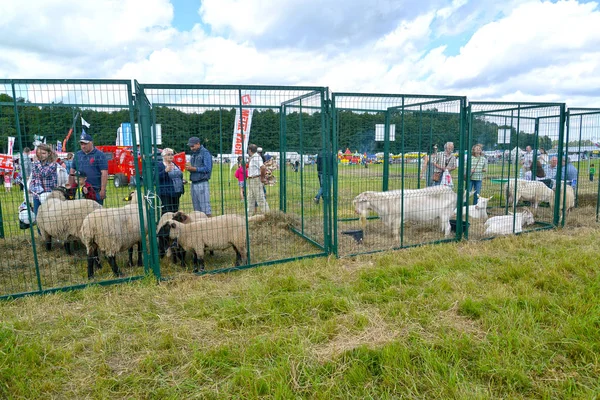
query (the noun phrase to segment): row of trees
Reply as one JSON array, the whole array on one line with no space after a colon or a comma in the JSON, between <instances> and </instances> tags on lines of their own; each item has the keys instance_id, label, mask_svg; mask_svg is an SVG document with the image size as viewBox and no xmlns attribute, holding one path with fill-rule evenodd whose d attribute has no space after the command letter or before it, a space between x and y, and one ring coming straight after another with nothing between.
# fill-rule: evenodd
<instances>
[{"instance_id":1,"label":"row of trees","mask_svg":"<svg viewBox=\"0 0 600 400\"><path fill-rule=\"evenodd\" d=\"M35 135L44 136L48 143L62 142L75 121L75 130L67 150L72 151L78 149L77 139L81 131L80 114L92 126L85 130L92 135L96 144L114 144L119 126L124 122L130 122L130 109L107 110L103 109L79 109L56 104L41 107L30 105L22 99L17 99L22 146L32 146ZM327 121L324 127L321 112L307 113L289 113L282 122L279 113L271 109L257 110L253 112L250 141L262 147L267 151L278 151L284 144L286 150L314 154L322 147L323 135L328 143L332 140L331 127ZM187 113L170 107L156 107L153 114L156 123L161 124L162 132L162 147L170 147L178 151L186 150L188 137L195 136L202 138L206 147L214 154L231 152L233 131L236 109L210 109L200 113ZM429 110L421 112L396 112L390 116L390 122L396 126L396 138L390 145L390 151L395 154L414 151L429 152L435 143L440 149L445 142L453 141L458 149L461 123L459 114ZM340 110L336 115L337 149L372 153L384 151L384 143L375 139L375 124L385 124L385 113L375 112L357 112ZM0 94L0 148L6 153L7 136L17 136L13 100L7 94ZM473 143L483 143L485 150L509 148L496 145L499 125L482 119L473 119ZM511 147L517 145L523 148L528 145L548 148L553 147L549 137L536 138L533 134L518 133L511 127ZM281 136L281 124L285 125L285 136Z\"/></svg>"}]
</instances>

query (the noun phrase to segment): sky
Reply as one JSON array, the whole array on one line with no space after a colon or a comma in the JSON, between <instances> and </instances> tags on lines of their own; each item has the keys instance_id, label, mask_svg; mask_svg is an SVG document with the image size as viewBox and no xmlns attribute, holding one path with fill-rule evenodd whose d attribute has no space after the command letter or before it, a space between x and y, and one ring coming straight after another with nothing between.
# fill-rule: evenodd
<instances>
[{"instance_id":1,"label":"sky","mask_svg":"<svg viewBox=\"0 0 600 400\"><path fill-rule=\"evenodd\" d=\"M240 84L325 86L336 92L389 93L468 96L470 101L509 101L564 102L570 107L600 107L600 4L590 1L486 0L272 0L26 0L1 0L0 5L0 79L51 78L136 79L141 83Z\"/></svg>"}]
</instances>

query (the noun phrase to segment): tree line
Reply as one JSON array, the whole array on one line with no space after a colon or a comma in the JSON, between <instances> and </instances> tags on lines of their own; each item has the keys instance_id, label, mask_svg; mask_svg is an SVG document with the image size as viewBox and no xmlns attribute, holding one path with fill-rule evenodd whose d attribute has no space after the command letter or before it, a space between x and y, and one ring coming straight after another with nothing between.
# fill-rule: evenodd
<instances>
[{"instance_id":1,"label":"tree line","mask_svg":"<svg viewBox=\"0 0 600 400\"><path fill-rule=\"evenodd\" d=\"M328 115L324 127L322 112L304 113L292 112L281 119L279 112L272 109L254 109L252 117L250 142L255 143L266 151L279 151L282 146L285 150L313 154L317 153L325 142L327 147L335 151L348 149L362 153L384 152L384 142L375 140L375 124L384 124L386 116L384 112L359 112L340 110L335 114L335 119ZM31 105L23 99L17 99L22 146L32 147L35 136L43 136L47 143L55 144L64 140L71 127L76 127L65 151L74 151L78 149L78 137L81 133L80 115L91 125L86 131L92 135L96 145L114 145L120 123L130 122L130 109L83 109L57 104L51 104L42 107ZM176 152L188 150L187 141L189 137L199 136L212 154L227 153L231 152L236 109L208 109L201 112L185 112L171 107L156 107L152 113L153 122L161 125L162 135L162 147L172 147ZM390 115L390 124L395 125L395 140L390 143L390 152L395 154L414 151L429 152L435 143L441 150L445 142L452 141L458 150L461 126L460 114L443 112L433 109L420 112L396 112ZM472 122L472 143L482 143L485 150L502 149L510 146L497 144L498 129L504 127L476 117ZM17 135L14 107L12 97L0 93L0 149L5 153L7 149L7 137ZM512 148L515 144L522 148L528 145L535 146L536 136L522 132L518 133L510 126ZM536 139L538 147L552 148L552 141L547 137L541 137ZM337 135L337 149L333 149L332 129L334 122ZM14 147L18 152L18 140Z\"/></svg>"}]
</instances>

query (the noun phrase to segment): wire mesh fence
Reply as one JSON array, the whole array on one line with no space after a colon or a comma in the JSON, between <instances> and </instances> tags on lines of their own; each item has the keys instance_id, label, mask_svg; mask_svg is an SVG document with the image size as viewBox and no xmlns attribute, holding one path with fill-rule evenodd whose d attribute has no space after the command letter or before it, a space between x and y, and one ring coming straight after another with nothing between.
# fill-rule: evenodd
<instances>
[{"instance_id":1,"label":"wire mesh fence","mask_svg":"<svg viewBox=\"0 0 600 400\"><path fill-rule=\"evenodd\" d=\"M217 86L207 85L155 85L141 84L141 91L150 103L153 131L161 133L161 140L156 142L154 153L158 172L154 178L156 191L162 200L162 213L179 212L197 219L184 226L176 220L184 217L167 214L158 224L161 260L161 276L172 276L182 270L214 272L325 254L328 246L324 213L325 206L317 207L312 200L319 186L313 163L318 152L326 142L326 89L315 87ZM184 194L177 193L177 205L169 209L165 208L168 185L162 185L160 175L171 162L163 158L159 147L172 149L175 154L187 150L191 153L185 156ZM182 238L195 237L193 243ZM204 218L201 212L213 218ZM198 258L188 254L196 252ZM204 247L211 252L205 255ZM187 250L187 256L180 250Z\"/></svg>"},{"instance_id":2,"label":"wire mesh fence","mask_svg":"<svg viewBox=\"0 0 600 400\"><path fill-rule=\"evenodd\" d=\"M112 144L122 123L133 124L134 113L130 81L70 80L0 80L0 128L1 142L10 144L4 151L2 168L5 188L0 197L2 211L0 225L2 237L0 244L0 296L36 293L85 286L93 276L93 282L104 283L141 277L145 274L143 256L136 261L134 267L126 267L128 255L119 253L117 258L108 259L113 268L98 269L102 264L88 257L81 230L85 219L100 209L100 203L111 210L111 218L121 221L126 218L121 213L128 189L115 190L106 188L100 171L107 166L112 154L99 152L93 144ZM104 218L97 234L107 240L125 242L121 238L141 237L138 206L126 214L137 218L137 227L131 226L127 232L111 231L113 226ZM89 237L87 243L92 247L101 239ZM52 190L62 185L63 191ZM139 254L144 254L143 248L139 248ZM69 172L79 172L76 176Z\"/></svg>"},{"instance_id":3,"label":"wire mesh fence","mask_svg":"<svg viewBox=\"0 0 600 400\"><path fill-rule=\"evenodd\" d=\"M471 102L469 106L469 125L468 146L470 155L467 160L466 188L468 193L475 192L464 215L469 221L466 238L477 239L504 234L519 233L526 230L551 228L558 222L559 210L552 207L557 195L553 188L557 187L555 177L560 175L562 170L558 164L561 160L565 129L565 105L561 104Z\"/></svg>"},{"instance_id":4,"label":"wire mesh fence","mask_svg":"<svg viewBox=\"0 0 600 400\"><path fill-rule=\"evenodd\" d=\"M334 210L333 214L334 246L336 254L345 255L391 249L458 238L463 227L450 224L458 201L462 181L460 177L462 146L465 118L465 97L334 93L332 97L334 148L338 151L334 168Z\"/></svg>"},{"instance_id":5,"label":"wire mesh fence","mask_svg":"<svg viewBox=\"0 0 600 400\"><path fill-rule=\"evenodd\" d=\"M600 163L600 109L580 108L569 108L567 112L567 130L565 140L565 152L568 163L566 173L567 181L570 178L575 198L573 210L568 215L565 220L567 224L577 226L587 225L591 222L598 222L600 188L597 176L597 169ZM575 176L575 183L572 182Z\"/></svg>"}]
</instances>

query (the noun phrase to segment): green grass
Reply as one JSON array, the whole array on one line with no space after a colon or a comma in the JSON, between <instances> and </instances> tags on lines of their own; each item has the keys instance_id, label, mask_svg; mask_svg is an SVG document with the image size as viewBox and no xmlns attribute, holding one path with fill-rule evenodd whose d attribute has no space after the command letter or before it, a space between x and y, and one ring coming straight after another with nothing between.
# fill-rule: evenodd
<instances>
[{"instance_id":1,"label":"green grass","mask_svg":"<svg viewBox=\"0 0 600 400\"><path fill-rule=\"evenodd\" d=\"M599 229L583 228L536 233L476 243L452 243L348 259L313 259L230 274L178 280L156 285L151 279L112 287L93 287L79 291L0 302L0 398L313 398L318 399L345 398L594 398L600 395L600 279L597 263Z\"/></svg>"}]
</instances>

